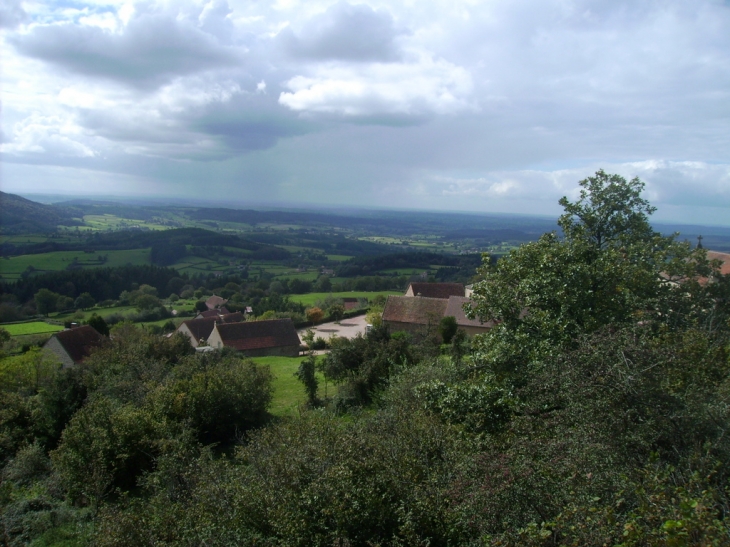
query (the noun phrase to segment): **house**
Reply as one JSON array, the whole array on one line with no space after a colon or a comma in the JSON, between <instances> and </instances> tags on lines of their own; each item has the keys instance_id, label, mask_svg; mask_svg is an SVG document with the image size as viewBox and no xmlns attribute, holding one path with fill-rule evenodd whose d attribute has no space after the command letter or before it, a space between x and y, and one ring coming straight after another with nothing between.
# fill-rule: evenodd
<instances>
[{"instance_id":1,"label":"house","mask_svg":"<svg viewBox=\"0 0 730 547\"><path fill-rule=\"evenodd\" d=\"M492 320L484 322L477 318L469 320L464 310L464 305L471 303L470 299L463 296L452 296L447 299L437 298L401 296L389 296L384 309L382 317L383 322L389 326L392 331L405 331L415 333L431 332L435 333L440 322L444 317L453 316L456 320L458 327L463 330L469 335L482 334L491 329L496 323Z\"/></svg>"},{"instance_id":2,"label":"house","mask_svg":"<svg viewBox=\"0 0 730 547\"><path fill-rule=\"evenodd\" d=\"M707 258L710 260L719 260L721 263L720 270L720 274L725 275L730 274L730 254L715 251L711 251L707 250Z\"/></svg>"},{"instance_id":3,"label":"house","mask_svg":"<svg viewBox=\"0 0 730 547\"><path fill-rule=\"evenodd\" d=\"M227 303L228 300L216 295L212 295L205 301L206 307L207 305L208 310L213 310L221 307Z\"/></svg>"},{"instance_id":4,"label":"house","mask_svg":"<svg viewBox=\"0 0 730 547\"><path fill-rule=\"evenodd\" d=\"M67 368L80 363L89 356L92 350L102 345L104 337L91 326L86 325L79 327L65 330L60 332L54 333L48 341L43 345L43 349L54 353L61 361L63 368Z\"/></svg>"},{"instance_id":5,"label":"house","mask_svg":"<svg viewBox=\"0 0 730 547\"><path fill-rule=\"evenodd\" d=\"M465 291L464 285L459 283L439 283L413 282L409 284L404 296L409 297L414 297L419 296L428 298L447 299L451 296L465 297Z\"/></svg>"},{"instance_id":6,"label":"house","mask_svg":"<svg viewBox=\"0 0 730 547\"><path fill-rule=\"evenodd\" d=\"M439 298L400 296L391 295L387 298L382 317L383 323L388 325L392 331L422 332L437 328L440 321L445 315L448 300Z\"/></svg>"},{"instance_id":7,"label":"house","mask_svg":"<svg viewBox=\"0 0 730 547\"><path fill-rule=\"evenodd\" d=\"M215 317L221 315L226 315L232 313L228 309L223 306L223 307L213 309L209 309L205 311L199 313L194 319L198 319L211 317Z\"/></svg>"},{"instance_id":8,"label":"house","mask_svg":"<svg viewBox=\"0 0 730 547\"><path fill-rule=\"evenodd\" d=\"M455 296L451 296L448 300L444 316L453 316L456 320L458 327L471 336L484 333L490 330L497 323L493 320L482 322L479 318L469 319L466 315L463 307L467 304L471 304L471 298Z\"/></svg>"},{"instance_id":9,"label":"house","mask_svg":"<svg viewBox=\"0 0 730 547\"><path fill-rule=\"evenodd\" d=\"M347 311L355 310L360 308L359 298L349 297L342 298L344 309Z\"/></svg>"},{"instance_id":10,"label":"house","mask_svg":"<svg viewBox=\"0 0 730 547\"><path fill-rule=\"evenodd\" d=\"M212 332L216 323L233 323L243 321L244 317L240 312L223 315L214 315L210 317L198 318L185 321L177 328L177 331L187 336L190 340L192 346L196 348L203 342L205 346L208 338Z\"/></svg>"},{"instance_id":11,"label":"house","mask_svg":"<svg viewBox=\"0 0 730 547\"><path fill-rule=\"evenodd\" d=\"M269 355L298 357L301 342L291 319L279 319L274 320L232 323L216 323L208 339L208 344L213 347L219 349L226 347L239 351L250 357L271 356Z\"/></svg>"}]
</instances>

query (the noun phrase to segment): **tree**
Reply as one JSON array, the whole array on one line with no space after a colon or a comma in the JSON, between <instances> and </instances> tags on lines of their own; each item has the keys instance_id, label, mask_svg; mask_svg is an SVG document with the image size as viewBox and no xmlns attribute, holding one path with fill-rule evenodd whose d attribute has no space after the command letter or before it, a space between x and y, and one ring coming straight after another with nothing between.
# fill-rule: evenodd
<instances>
[{"instance_id":1,"label":"tree","mask_svg":"<svg viewBox=\"0 0 730 547\"><path fill-rule=\"evenodd\" d=\"M56 310L56 305L59 295L56 293L42 287L35 295L34 298L38 313L46 315Z\"/></svg>"},{"instance_id":2,"label":"tree","mask_svg":"<svg viewBox=\"0 0 730 547\"><path fill-rule=\"evenodd\" d=\"M316 324L322 321L324 317L324 312L318 307L311 307L313 308L308 308L305 312L308 321Z\"/></svg>"},{"instance_id":3,"label":"tree","mask_svg":"<svg viewBox=\"0 0 730 547\"><path fill-rule=\"evenodd\" d=\"M572 203L566 197L559 200L567 212L558 220L565 236L561 239L553 232L542 236L538 241L523 245L495 264L487 256L478 272L482 279L474 286L475 313L484 320L497 319L501 323L481 339L482 356L495 363L499 361L504 372L526 364L557 346L569 346L582 333L591 333L606 325L628 325L643 321L660 322L671 327L694 316L698 322L704 306L696 306L699 300L686 298L689 293L701 295L705 290L698 283L698 275L710 275L711 269L702 250L692 251L687 243L678 243L673 236L665 237L651 229L647 216L655 210L640 196L644 185L637 179L628 182L618 175L608 175L601 171L579 183L582 188L579 201Z\"/></svg>"},{"instance_id":4,"label":"tree","mask_svg":"<svg viewBox=\"0 0 730 547\"><path fill-rule=\"evenodd\" d=\"M458 329L458 325L455 317L451 316L447 316L442 318L439 324L439 333L441 336L444 344L449 344L452 340Z\"/></svg>"},{"instance_id":5,"label":"tree","mask_svg":"<svg viewBox=\"0 0 730 547\"><path fill-rule=\"evenodd\" d=\"M77 297L73 305L78 309L85 309L93 307L95 305L95 301L89 292L84 292Z\"/></svg>"},{"instance_id":6,"label":"tree","mask_svg":"<svg viewBox=\"0 0 730 547\"><path fill-rule=\"evenodd\" d=\"M344 305L340 303L335 303L329 307L328 311L331 318L336 322L340 321L343 318L345 310Z\"/></svg>"},{"instance_id":7,"label":"tree","mask_svg":"<svg viewBox=\"0 0 730 547\"><path fill-rule=\"evenodd\" d=\"M96 331L105 336L109 336L109 328L105 320L101 317L95 313L88 319L87 324L95 329Z\"/></svg>"},{"instance_id":8,"label":"tree","mask_svg":"<svg viewBox=\"0 0 730 547\"><path fill-rule=\"evenodd\" d=\"M294 374L304 386L307 396L309 406L314 407L318 401L317 397L318 381L316 377L316 356L312 353L301 362L298 371Z\"/></svg>"}]
</instances>

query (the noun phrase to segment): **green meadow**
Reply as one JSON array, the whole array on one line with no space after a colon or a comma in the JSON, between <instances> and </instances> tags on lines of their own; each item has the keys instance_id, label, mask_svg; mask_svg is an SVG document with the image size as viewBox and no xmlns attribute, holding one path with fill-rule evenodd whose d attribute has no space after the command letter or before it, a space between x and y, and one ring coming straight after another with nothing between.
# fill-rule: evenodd
<instances>
[{"instance_id":1,"label":"green meadow","mask_svg":"<svg viewBox=\"0 0 730 547\"><path fill-rule=\"evenodd\" d=\"M295 376L300 364L304 357L285 357L272 356L252 358L257 364L268 365L274 375L274 390L273 399L270 411L274 416L288 416L297 414L301 406L305 404L307 399L303 385ZM317 377L319 381L319 388L318 393L319 397L332 396L336 387L330 384L325 390L324 377L318 372Z\"/></svg>"},{"instance_id":2,"label":"green meadow","mask_svg":"<svg viewBox=\"0 0 730 547\"><path fill-rule=\"evenodd\" d=\"M63 330L63 326L51 324L41 321L33 321L33 322L10 324L5 324L1 326L12 336L18 336L40 334L55 332Z\"/></svg>"},{"instance_id":3,"label":"green meadow","mask_svg":"<svg viewBox=\"0 0 730 547\"><path fill-rule=\"evenodd\" d=\"M17 279L29 266L38 271L59 271L67 269L70 265L76 263L82 268L105 267L114 267L123 266L128 264L141 265L150 263L150 248L142 249L100 251L92 253L86 253L82 251L59 251L37 254L32 254L0 259L0 275L6 279ZM106 257L105 261L102 257Z\"/></svg>"},{"instance_id":4,"label":"green meadow","mask_svg":"<svg viewBox=\"0 0 730 547\"><path fill-rule=\"evenodd\" d=\"M359 291L340 292L330 293L313 293L298 295L290 295L289 300L300 303L308 307L312 306L318 301L324 300L328 297L331 296L335 298L366 298L370 301L377 296L382 295L402 294L402 291L397 291L390 290L386 291L377 291L373 292Z\"/></svg>"}]
</instances>

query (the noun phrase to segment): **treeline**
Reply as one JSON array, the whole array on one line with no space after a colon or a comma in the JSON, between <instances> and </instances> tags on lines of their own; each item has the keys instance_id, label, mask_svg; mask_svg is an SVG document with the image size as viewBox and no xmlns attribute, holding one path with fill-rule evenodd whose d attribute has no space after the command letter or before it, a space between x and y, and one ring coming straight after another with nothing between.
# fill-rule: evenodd
<instances>
[{"instance_id":1,"label":"treeline","mask_svg":"<svg viewBox=\"0 0 730 547\"><path fill-rule=\"evenodd\" d=\"M414 269L421 269L428 270L431 265L444 266L467 272L471 277L481 262L481 256L477 254L459 255L450 255L437 253L415 252L403 252L378 256L356 257L340 264L335 270L338 277L352 277L375 274L383 270Z\"/></svg>"},{"instance_id":2,"label":"treeline","mask_svg":"<svg viewBox=\"0 0 730 547\"><path fill-rule=\"evenodd\" d=\"M127 230L112 232L96 232L77 241L69 242L50 241L23 245L5 243L0 249L3 255L8 256L15 254L36 254L57 251L102 251L147 248L151 247L155 248L170 247L179 249L183 246L189 245L201 247L228 247L262 253L270 252L275 253L279 256L289 256L287 252L281 249L234 235L222 234L198 228L179 228L175 229L152 231Z\"/></svg>"},{"instance_id":3,"label":"treeline","mask_svg":"<svg viewBox=\"0 0 730 547\"><path fill-rule=\"evenodd\" d=\"M174 269L152 265L133 266L129 265L115 268L106 267L90 269L50 272L29 276L12 283L0 284L0 295L5 294L12 295L20 302L25 302L33 298L40 289L47 289L53 292L73 298L77 297L83 293L88 293L97 301L117 299L122 291L130 290L133 283L140 285L145 284L153 287L158 290L160 294L169 294L168 287L169 282L175 278L180 278L180 274ZM182 279L188 278L183 274Z\"/></svg>"}]
</instances>

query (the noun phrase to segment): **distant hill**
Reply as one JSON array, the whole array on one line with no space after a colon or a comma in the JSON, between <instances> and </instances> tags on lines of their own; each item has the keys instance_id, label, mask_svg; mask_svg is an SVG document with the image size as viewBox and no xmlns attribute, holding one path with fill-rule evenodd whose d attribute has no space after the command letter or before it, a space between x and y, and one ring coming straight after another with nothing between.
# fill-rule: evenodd
<instances>
[{"instance_id":1,"label":"distant hill","mask_svg":"<svg viewBox=\"0 0 730 547\"><path fill-rule=\"evenodd\" d=\"M7 234L16 234L54 232L58 225L74 226L83 224L73 217L79 214L74 209L42 204L8 193L0 192L0 232Z\"/></svg>"}]
</instances>

